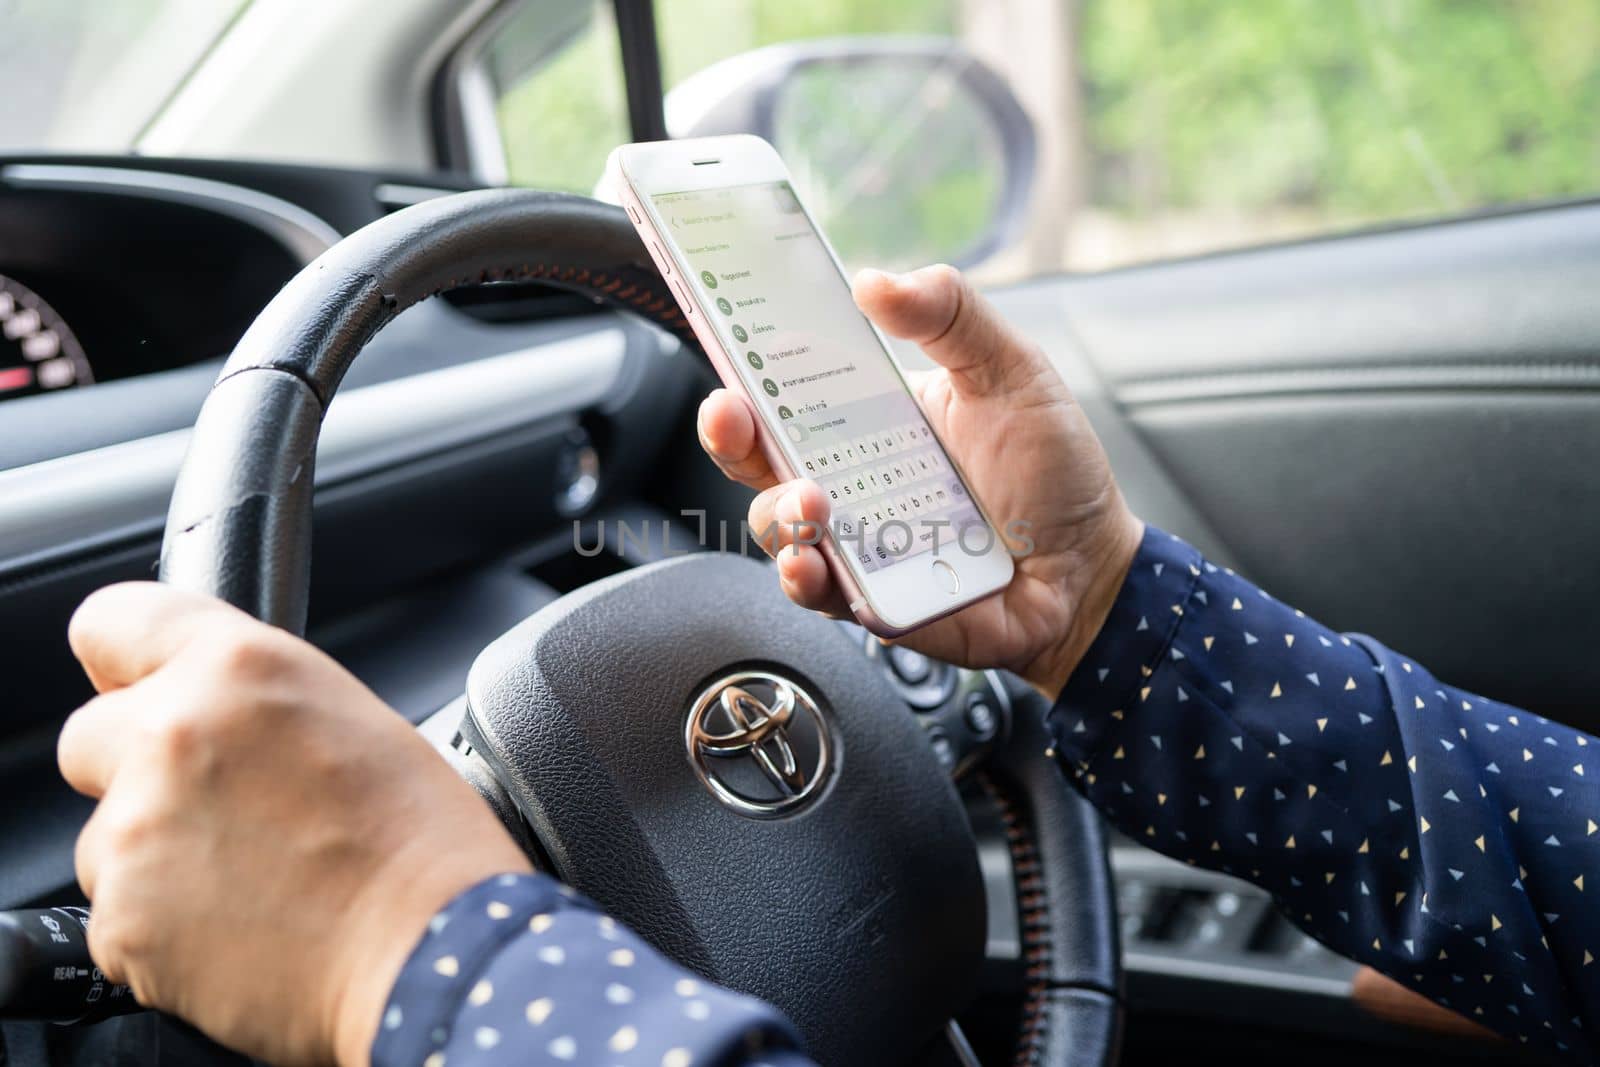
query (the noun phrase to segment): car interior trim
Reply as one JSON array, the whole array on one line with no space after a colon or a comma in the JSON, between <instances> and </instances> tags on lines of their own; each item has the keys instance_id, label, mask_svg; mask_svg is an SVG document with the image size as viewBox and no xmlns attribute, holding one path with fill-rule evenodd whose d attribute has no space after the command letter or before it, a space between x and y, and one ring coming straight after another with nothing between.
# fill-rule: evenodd
<instances>
[{"instance_id":1,"label":"car interior trim","mask_svg":"<svg viewBox=\"0 0 1600 1067\"><path fill-rule=\"evenodd\" d=\"M1350 996L1350 981L1311 974L1301 974L1288 969L1255 968L1223 962L1197 955L1182 956L1173 954L1128 950L1124 957L1125 967L1134 972L1162 974L1250 988L1264 988L1348 1000Z\"/></svg>"},{"instance_id":2,"label":"car interior trim","mask_svg":"<svg viewBox=\"0 0 1600 1067\"><path fill-rule=\"evenodd\" d=\"M1571 362L1553 363L1477 363L1309 368L1167 377L1125 383L1117 389L1117 399L1128 407L1262 396L1367 392L1427 391L1588 390L1600 389L1600 365Z\"/></svg>"},{"instance_id":3,"label":"car interior trim","mask_svg":"<svg viewBox=\"0 0 1600 1067\"><path fill-rule=\"evenodd\" d=\"M169 172L68 164L17 163L0 168L0 181L18 187L58 189L140 196L208 209L253 225L276 240L304 266L341 239L338 231L318 216L287 200L234 184Z\"/></svg>"},{"instance_id":4,"label":"car interior trim","mask_svg":"<svg viewBox=\"0 0 1600 1067\"><path fill-rule=\"evenodd\" d=\"M624 371L627 343L622 328L609 328L560 341L348 391L330 411L321 440L316 473L317 485L336 483L546 418L594 405L612 393ZM0 576L136 535L159 533L192 430L184 429L0 472Z\"/></svg>"},{"instance_id":5,"label":"car interior trim","mask_svg":"<svg viewBox=\"0 0 1600 1067\"><path fill-rule=\"evenodd\" d=\"M946 1027L945 1038L953 1058L960 1067L983 1067L960 1025L956 1020L951 1020Z\"/></svg>"},{"instance_id":6,"label":"car interior trim","mask_svg":"<svg viewBox=\"0 0 1600 1067\"><path fill-rule=\"evenodd\" d=\"M1366 369L1421 366L1595 364L1593 339L1600 328L1600 303L1588 298L1600 284L1600 204L1582 203L1464 219L1425 227L1338 236L1056 280L1054 291L1082 348L1117 395L1126 385L1177 378L1341 367Z\"/></svg>"},{"instance_id":7,"label":"car interior trim","mask_svg":"<svg viewBox=\"0 0 1600 1067\"><path fill-rule=\"evenodd\" d=\"M495 86L484 61L485 50L495 35L515 13L516 5L500 2L487 11L458 41L439 67L432 96L436 130L436 154L441 165L473 175L488 184L503 184L509 181L505 144L499 124Z\"/></svg>"},{"instance_id":8,"label":"car interior trim","mask_svg":"<svg viewBox=\"0 0 1600 1067\"><path fill-rule=\"evenodd\" d=\"M619 49L622 53L630 131L636 141L663 140L669 138L664 103L666 92L663 78L655 15L652 0L614 0L614 12Z\"/></svg>"},{"instance_id":9,"label":"car interior trim","mask_svg":"<svg viewBox=\"0 0 1600 1067\"><path fill-rule=\"evenodd\" d=\"M374 199L386 208L395 209L407 207L430 200L450 195L461 190L442 187L402 183L383 182L375 186L373 192Z\"/></svg>"}]
</instances>

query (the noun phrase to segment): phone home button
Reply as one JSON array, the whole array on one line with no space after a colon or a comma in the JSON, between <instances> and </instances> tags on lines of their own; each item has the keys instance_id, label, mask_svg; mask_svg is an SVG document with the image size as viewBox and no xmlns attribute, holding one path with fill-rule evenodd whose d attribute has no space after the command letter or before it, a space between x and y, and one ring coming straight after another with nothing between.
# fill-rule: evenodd
<instances>
[{"instance_id":1,"label":"phone home button","mask_svg":"<svg viewBox=\"0 0 1600 1067\"><path fill-rule=\"evenodd\" d=\"M931 566L932 575L937 585L950 595L954 595L959 592L960 586L959 577L953 568L945 560L935 560Z\"/></svg>"}]
</instances>

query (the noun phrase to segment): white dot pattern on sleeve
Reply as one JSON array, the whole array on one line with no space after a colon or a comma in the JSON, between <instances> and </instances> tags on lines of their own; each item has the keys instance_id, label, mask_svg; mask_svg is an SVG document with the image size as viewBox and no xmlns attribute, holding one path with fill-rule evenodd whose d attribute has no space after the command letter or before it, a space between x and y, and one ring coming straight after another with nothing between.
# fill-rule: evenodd
<instances>
[{"instance_id":1,"label":"white dot pattern on sleeve","mask_svg":"<svg viewBox=\"0 0 1600 1067\"><path fill-rule=\"evenodd\" d=\"M1537 715L1451 688L1370 638L1340 635L1278 601L1169 534L1150 527L1109 619L1049 716L1055 752L1074 783L1126 833L1169 856L1252 880L1272 893L1286 916L1317 939L1512 1039L1592 1063L1597 1052L1589 1033L1600 1020L1600 981L1591 950L1600 940L1600 915L1587 904L1584 875L1600 866L1600 764L1589 768L1590 737Z\"/></svg>"},{"instance_id":2,"label":"white dot pattern on sleeve","mask_svg":"<svg viewBox=\"0 0 1600 1067\"><path fill-rule=\"evenodd\" d=\"M588 1063L689 1067L698 1064L743 1064L755 1057L776 1067L803 1067L808 1064L792 1026L772 1007L691 977L613 919L597 915L591 903L542 875L498 875L463 894L436 917L397 981L372 1050L373 1067L497 1067L501 1065Z\"/></svg>"}]
</instances>

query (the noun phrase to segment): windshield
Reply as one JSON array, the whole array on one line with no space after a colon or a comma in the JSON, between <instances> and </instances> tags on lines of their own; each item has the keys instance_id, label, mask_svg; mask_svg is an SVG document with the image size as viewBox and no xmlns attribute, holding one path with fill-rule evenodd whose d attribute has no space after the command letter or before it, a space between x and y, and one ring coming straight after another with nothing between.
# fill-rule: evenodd
<instances>
[{"instance_id":1,"label":"windshield","mask_svg":"<svg viewBox=\"0 0 1600 1067\"><path fill-rule=\"evenodd\" d=\"M250 0L0 0L0 98L7 102L0 114L0 151L32 150L125 151L133 146L141 130Z\"/></svg>"}]
</instances>

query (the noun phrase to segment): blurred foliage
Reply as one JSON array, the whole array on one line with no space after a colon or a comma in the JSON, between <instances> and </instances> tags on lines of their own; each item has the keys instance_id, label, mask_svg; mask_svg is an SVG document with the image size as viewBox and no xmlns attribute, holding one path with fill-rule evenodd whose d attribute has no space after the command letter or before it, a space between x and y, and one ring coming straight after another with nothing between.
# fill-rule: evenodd
<instances>
[{"instance_id":1,"label":"blurred foliage","mask_svg":"<svg viewBox=\"0 0 1600 1067\"><path fill-rule=\"evenodd\" d=\"M656 11L665 83L670 87L718 60L771 44L810 38L872 34L954 35L960 8L959 0L657 0Z\"/></svg>"},{"instance_id":2,"label":"blurred foliage","mask_svg":"<svg viewBox=\"0 0 1600 1067\"><path fill-rule=\"evenodd\" d=\"M1092 202L1132 213L1203 209L1243 213L1278 208L1311 211L1327 222L1458 212L1486 206L1592 193L1600 188L1600 5L1591 0L1298 0L1221 4L1208 0L1096 0L1084 7L1082 66L1090 139L1087 155Z\"/></svg>"},{"instance_id":3,"label":"blurred foliage","mask_svg":"<svg viewBox=\"0 0 1600 1067\"><path fill-rule=\"evenodd\" d=\"M1082 142L1065 146L1086 181L1085 215L1118 220L1118 237L1183 221L1202 230L1187 242L1153 243L1157 251L1185 251L1387 220L1434 216L1600 192L1600 2L1588 0L1079 0L1078 76L1083 110ZM601 2L591 23L504 96L501 107L515 180L588 190L609 148L627 135L609 4ZM667 85L725 57L786 40L858 34L957 34L962 4L949 0L658 0L657 14ZM917 202L894 214L903 235L883 234L883 198L849 224L872 228L873 246L897 240L922 252L971 222L970 202L995 195L981 169L964 176L951 172L923 184ZM817 126L847 126L856 118L850 92L814 90ZM844 220L826 222L842 245ZM1058 199L1063 190L1041 189L1035 195Z\"/></svg>"}]
</instances>

